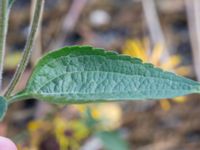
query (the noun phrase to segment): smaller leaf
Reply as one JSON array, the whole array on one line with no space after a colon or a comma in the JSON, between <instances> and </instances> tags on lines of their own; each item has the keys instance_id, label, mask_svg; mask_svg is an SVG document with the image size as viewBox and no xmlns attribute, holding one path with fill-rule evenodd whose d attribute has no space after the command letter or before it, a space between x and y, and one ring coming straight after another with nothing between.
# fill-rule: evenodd
<instances>
[{"instance_id":1,"label":"smaller leaf","mask_svg":"<svg viewBox=\"0 0 200 150\"><path fill-rule=\"evenodd\" d=\"M97 133L97 137L99 137L101 139L106 150L128 150L130 149L129 145L121 136L121 134L117 131L102 131Z\"/></svg>"},{"instance_id":2,"label":"smaller leaf","mask_svg":"<svg viewBox=\"0 0 200 150\"><path fill-rule=\"evenodd\" d=\"M0 121L2 121L6 113L8 105L7 106L7 101L4 97L0 96Z\"/></svg>"}]
</instances>

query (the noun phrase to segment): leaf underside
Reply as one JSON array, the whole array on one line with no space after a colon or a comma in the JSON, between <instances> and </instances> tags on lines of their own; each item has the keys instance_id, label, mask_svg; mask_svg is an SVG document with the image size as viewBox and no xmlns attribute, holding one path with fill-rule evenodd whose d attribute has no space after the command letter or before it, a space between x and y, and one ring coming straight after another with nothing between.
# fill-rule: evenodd
<instances>
[{"instance_id":1,"label":"leaf underside","mask_svg":"<svg viewBox=\"0 0 200 150\"><path fill-rule=\"evenodd\" d=\"M23 93L30 95L31 97L55 103L79 103L118 100L128 100L151 99L171 98L192 93L198 93L200 88L200 84L192 80L176 75L172 73L163 71L159 68L155 68L152 64L143 63L140 59L118 54L114 52L88 46L74 46L70 47L65 47L57 51L54 51L44 56L38 63L35 68Z\"/></svg>"}]
</instances>

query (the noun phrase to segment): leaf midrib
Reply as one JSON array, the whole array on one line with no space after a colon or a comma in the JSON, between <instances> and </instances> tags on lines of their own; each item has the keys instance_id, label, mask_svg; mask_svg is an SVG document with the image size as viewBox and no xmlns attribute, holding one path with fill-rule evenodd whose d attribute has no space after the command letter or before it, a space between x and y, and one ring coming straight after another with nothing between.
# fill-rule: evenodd
<instances>
[{"instance_id":1,"label":"leaf midrib","mask_svg":"<svg viewBox=\"0 0 200 150\"><path fill-rule=\"evenodd\" d=\"M63 73L58 76L57 76L54 78L50 80L47 81L49 82L47 82L40 87L40 88L33 92L39 92L41 89L54 80L64 75L76 73L83 73L86 72L84 73L89 72L94 72L99 73L97 72L108 73L119 74L123 76L138 77L145 77L147 76L137 75L133 74L135 75L130 75L117 72L112 72L98 71L74 71L70 72L67 72ZM155 79L156 78L156 79L172 81L173 80L162 78L152 77L151 76L146 78L151 78ZM191 86L190 84L186 83L183 84ZM180 83L181 82L175 81L172 82Z\"/></svg>"},{"instance_id":2,"label":"leaf midrib","mask_svg":"<svg viewBox=\"0 0 200 150\"><path fill-rule=\"evenodd\" d=\"M105 58L113 61L114 59L109 58L103 55L85 55L73 56L67 55L69 56L62 56L58 58L56 58L46 64L43 65L40 69L43 67L47 66L51 63L55 62L59 59L70 57L70 58L79 57L77 58L81 57L94 56L103 57ZM44 85L48 84L50 80L51 81L52 81L57 78L67 73L69 73L82 72L80 71L72 71L70 72L66 72L59 75L52 79L47 81ZM175 82L177 82L178 84L179 81L172 79L172 80L167 78L159 77L147 76L153 78L157 78L165 80L169 80ZM118 73L122 75L127 75L127 76L129 75L128 74L116 72L102 71L90 71L93 72L99 72L114 73ZM146 69L148 69L146 66L143 66L143 63L139 64L141 63L137 64L139 63L133 63L129 61L126 61L134 65L142 66L143 67ZM135 76L137 75L138 76L146 77L145 76L137 74L134 74L134 75L130 75L128 76L132 76L136 75ZM127 60L124 60L116 59L118 61L124 62ZM31 78L31 79L34 78L34 73ZM159 72L161 73L165 72L163 71L163 70ZM39 88L39 91L42 87L43 88L43 86ZM83 72L87 72L87 69L86 71L82 71ZM170 73L166 71L164 71L167 73ZM157 69L155 66L154 69ZM187 85L190 85L188 82ZM175 74L172 76L176 76ZM34 80L30 80L31 82ZM152 68L149 68L149 70L150 69ZM36 72L38 71L33 71ZM31 85L30 82L29 84Z\"/></svg>"},{"instance_id":3,"label":"leaf midrib","mask_svg":"<svg viewBox=\"0 0 200 150\"><path fill-rule=\"evenodd\" d=\"M42 95L49 96L53 96L58 95L59 96L60 94L64 94L65 96L71 94L73 95L78 94L84 95L97 94L117 94L115 93L119 94L119 92L112 92L108 93L104 92L100 92L96 93L97 92L93 93L79 93L81 92L67 93L62 92L56 93L47 93L43 92L41 93L37 94L39 93L31 93L32 95L36 95L41 96ZM141 94L144 92L149 91L153 91L151 89L147 90L146 89L144 90L140 90ZM128 91L126 92L121 92L121 94L126 94L129 93L134 91ZM189 94L190 92L190 91L182 89L183 90L175 90L178 91L188 91ZM165 90L168 91L175 91L171 89L167 89L169 90ZM161 91L160 92L163 90L157 90L157 92ZM64 97L62 96L61 96L60 97Z\"/></svg>"}]
</instances>

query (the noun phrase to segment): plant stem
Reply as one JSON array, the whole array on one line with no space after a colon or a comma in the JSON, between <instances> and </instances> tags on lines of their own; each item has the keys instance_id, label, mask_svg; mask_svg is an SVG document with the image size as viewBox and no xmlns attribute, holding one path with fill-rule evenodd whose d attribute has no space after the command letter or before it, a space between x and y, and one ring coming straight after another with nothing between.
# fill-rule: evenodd
<instances>
[{"instance_id":1,"label":"plant stem","mask_svg":"<svg viewBox=\"0 0 200 150\"><path fill-rule=\"evenodd\" d=\"M8 3L7 0L1 0L0 3L0 91L2 87L2 82L3 66L4 60L5 48L6 38L7 30L7 26L8 22L7 24L8 19L7 10Z\"/></svg>"},{"instance_id":2,"label":"plant stem","mask_svg":"<svg viewBox=\"0 0 200 150\"><path fill-rule=\"evenodd\" d=\"M44 0L37 0L35 6L34 14L33 18L31 22L31 30L25 46L23 55L21 60L16 71L12 80L9 85L7 90L5 94L6 97L10 96L12 91L13 91L16 85L24 71L29 61L31 54L34 40L35 40L36 35L37 31L41 18L43 10L44 4Z\"/></svg>"},{"instance_id":3,"label":"plant stem","mask_svg":"<svg viewBox=\"0 0 200 150\"><path fill-rule=\"evenodd\" d=\"M198 0L185 0L185 4L186 8L187 16L189 30L190 40L192 47L192 51L194 68L198 81L200 81L200 72L199 68L200 60L200 15L199 17L200 1Z\"/></svg>"},{"instance_id":4,"label":"plant stem","mask_svg":"<svg viewBox=\"0 0 200 150\"><path fill-rule=\"evenodd\" d=\"M32 97L27 93L23 93L25 94L18 94L9 98L8 100L8 104L10 104L17 101L20 101L32 98L34 97Z\"/></svg>"}]
</instances>

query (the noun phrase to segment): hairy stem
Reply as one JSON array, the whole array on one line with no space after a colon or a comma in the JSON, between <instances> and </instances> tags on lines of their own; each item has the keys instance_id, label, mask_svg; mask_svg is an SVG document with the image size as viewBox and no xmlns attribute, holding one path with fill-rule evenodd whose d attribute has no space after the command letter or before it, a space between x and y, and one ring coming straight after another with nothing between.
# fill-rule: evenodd
<instances>
[{"instance_id":1,"label":"hairy stem","mask_svg":"<svg viewBox=\"0 0 200 150\"><path fill-rule=\"evenodd\" d=\"M8 4L7 0L0 0L0 91L2 87L2 82L3 66L4 61L5 47L6 39L8 20L7 10Z\"/></svg>"},{"instance_id":2,"label":"hairy stem","mask_svg":"<svg viewBox=\"0 0 200 150\"><path fill-rule=\"evenodd\" d=\"M29 61L31 55L33 44L36 34L41 18L43 10L44 2L44 0L36 0L35 8L34 13L33 20L32 18L31 25L31 30L25 46L23 55L21 60L16 71L12 80L11 81L5 94L6 97L10 96L12 91L13 91L17 83L24 71Z\"/></svg>"}]
</instances>

